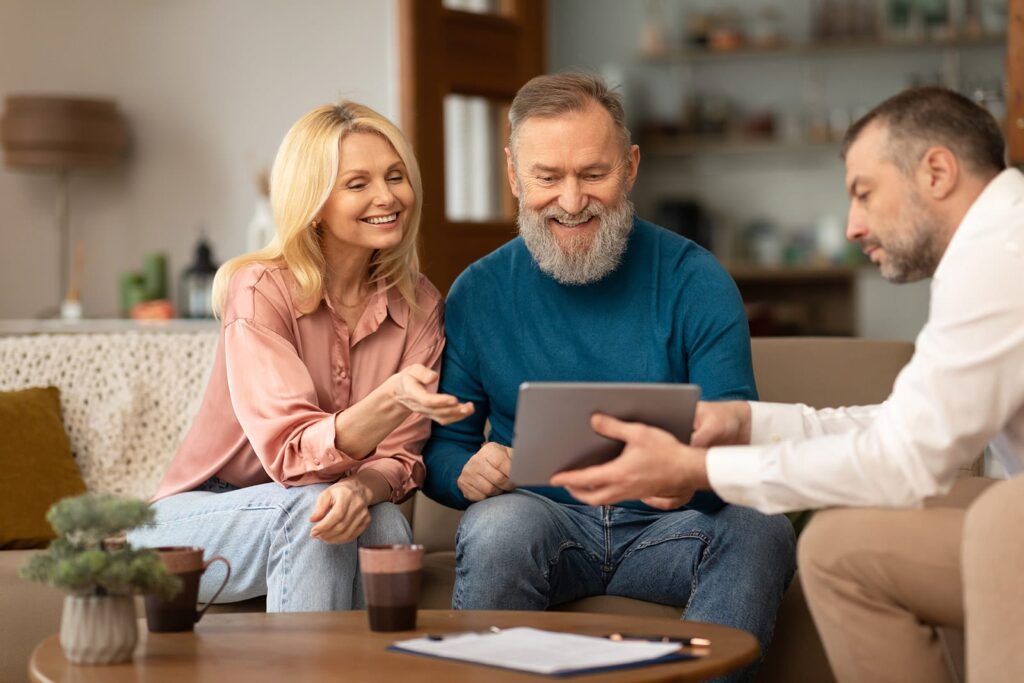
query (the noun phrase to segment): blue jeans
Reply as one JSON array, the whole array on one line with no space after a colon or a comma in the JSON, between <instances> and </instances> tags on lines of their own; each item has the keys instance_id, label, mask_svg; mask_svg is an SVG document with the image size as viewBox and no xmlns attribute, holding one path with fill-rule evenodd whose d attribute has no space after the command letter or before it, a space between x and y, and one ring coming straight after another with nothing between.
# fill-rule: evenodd
<instances>
[{"instance_id":1,"label":"blue jeans","mask_svg":"<svg viewBox=\"0 0 1024 683\"><path fill-rule=\"evenodd\" d=\"M677 606L683 619L726 625L748 631L759 639L763 653L770 642L779 603L795 569L795 533L785 516L767 516L747 508L728 505L712 515L696 511L650 512L624 508L561 504L521 489L472 504L462 518L456 540L456 581L452 600L454 609L494 609L539 610L588 596L609 594Z\"/></svg>"},{"instance_id":2,"label":"blue jeans","mask_svg":"<svg viewBox=\"0 0 1024 683\"><path fill-rule=\"evenodd\" d=\"M231 563L231 578L217 602L236 602L266 594L268 612L318 611L360 609L365 605L358 569L357 546L411 542L410 526L396 505L386 502L371 507L371 524L356 541L345 544L328 544L310 537L311 524L308 520L317 497L328 485L322 484L285 488L275 482L218 493L199 490L172 495L155 503L156 524L131 531L128 539L134 546L151 547L174 545L191 545L205 548L205 557L223 554ZM198 599L206 603L223 580L224 570L222 563L213 563L203 575Z\"/></svg>"}]
</instances>

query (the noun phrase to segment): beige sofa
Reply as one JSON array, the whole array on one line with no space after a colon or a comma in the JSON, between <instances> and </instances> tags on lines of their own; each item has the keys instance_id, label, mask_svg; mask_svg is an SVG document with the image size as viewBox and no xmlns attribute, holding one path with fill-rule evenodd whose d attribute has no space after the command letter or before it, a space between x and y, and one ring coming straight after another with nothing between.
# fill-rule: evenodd
<instances>
[{"instance_id":1,"label":"beige sofa","mask_svg":"<svg viewBox=\"0 0 1024 683\"><path fill-rule=\"evenodd\" d=\"M153 490L180 434L187 427L207 372L216 337L215 331L170 334L157 332L125 334L43 335L31 338L0 338L0 368L19 363L17 379L0 374L0 390L50 384L61 387L63 408L74 451L90 489L145 495ZM754 339L754 366L761 398L770 401L802 402L817 406L875 403L885 398L895 377L912 353L911 344L842 339ZM0 682L25 680L27 660L35 643L58 630L63 595L58 591L17 579L16 572L32 551L2 551L0 563ZM758 678L765 681L826 681L833 680L796 579L784 598L773 641ZM416 540L428 548L425 589L421 604L425 608L448 608L454 576L453 540L459 514L418 495L404 505L411 519ZM644 613L678 617L671 607L604 595L577 601L558 609L608 613ZM221 611L262 609L259 601L217 607ZM49 368L50 358L79 356L65 368ZM128 444L139 452L108 453L115 443ZM133 423L143 419L150 428L133 432ZM102 402L92 395L102 389Z\"/></svg>"}]
</instances>

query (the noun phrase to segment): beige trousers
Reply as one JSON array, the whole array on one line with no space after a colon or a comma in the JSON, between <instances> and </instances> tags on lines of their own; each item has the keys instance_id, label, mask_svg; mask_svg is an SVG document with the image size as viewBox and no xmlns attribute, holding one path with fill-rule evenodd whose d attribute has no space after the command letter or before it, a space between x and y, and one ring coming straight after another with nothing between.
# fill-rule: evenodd
<instances>
[{"instance_id":1,"label":"beige trousers","mask_svg":"<svg viewBox=\"0 0 1024 683\"><path fill-rule=\"evenodd\" d=\"M1008 481L961 479L949 496L933 499L924 510L868 509L835 509L817 513L801 537L798 554L801 582L833 671L839 681L872 681L937 682L957 680L936 629L946 627L965 631L967 680L972 683L1024 680L1024 476Z\"/></svg>"}]
</instances>

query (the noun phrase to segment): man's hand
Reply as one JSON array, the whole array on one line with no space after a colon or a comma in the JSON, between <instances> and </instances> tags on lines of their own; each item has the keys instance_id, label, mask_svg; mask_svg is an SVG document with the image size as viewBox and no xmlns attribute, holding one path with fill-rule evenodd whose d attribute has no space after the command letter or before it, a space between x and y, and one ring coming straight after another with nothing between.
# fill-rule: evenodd
<instances>
[{"instance_id":1,"label":"man's hand","mask_svg":"<svg viewBox=\"0 0 1024 683\"><path fill-rule=\"evenodd\" d=\"M309 521L315 523L310 532L311 537L333 544L341 544L350 542L358 538L366 529L370 522L369 504L372 497L372 491L364 484L353 478L348 478L331 485L318 496Z\"/></svg>"},{"instance_id":2,"label":"man's hand","mask_svg":"<svg viewBox=\"0 0 1024 683\"><path fill-rule=\"evenodd\" d=\"M694 423L694 431L690 441L691 446L705 448L712 446L737 445L746 445L750 443L751 435L751 407L748 401L732 401L712 402L700 401L697 407Z\"/></svg>"},{"instance_id":3,"label":"man's hand","mask_svg":"<svg viewBox=\"0 0 1024 683\"><path fill-rule=\"evenodd\" d=\"M696 490L709 487L704 466L706 451L684 445L666 431L639 423L629 423L604 415L594 415L591 422L594 432L625 443L624 451L614 460L597 466L555 474L550 483L554 486L564 486L576 498L590 505L606 505L630 499L640 499L650 505L663 509L678 507L690 500Z\"/></svg>"},{"instance_id":4,"label":"man's hand","mask_svg":"<svg viewBox=\"0 0 1024 683\"><path fill-rule=\"evenodd\" d=\"M493 442L488 442L466 463L457 481L458 488L468 500L475 502L512 490L516 487L508 479L512 454L512 449Z\"/></svg>"}]
</instances>

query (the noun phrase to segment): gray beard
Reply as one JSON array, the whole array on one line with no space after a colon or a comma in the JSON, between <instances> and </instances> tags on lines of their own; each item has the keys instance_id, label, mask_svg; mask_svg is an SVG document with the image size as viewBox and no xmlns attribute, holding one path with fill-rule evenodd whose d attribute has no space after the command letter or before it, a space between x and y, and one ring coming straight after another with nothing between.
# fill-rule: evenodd
<instances>
[{"instance_id":1,"label":"gray beard","mask_svg":"<svg viewBox=\"0 0 1024 683\"><path fill-rule=\"evenodd\" d=\"M564 285L586 285L600 280L617 268L626 249L633 224L634 206L624 193L612 209L592 200L586 209L577 214L568 214L555 206L534 212L525 206L520 192L517 222L519 233L540 270ZM551 218L567 222L584 221L595 215L601 223L593 235L573 235L563 245L552 233L547 224Z\"/></svg>"}]
</instances>

